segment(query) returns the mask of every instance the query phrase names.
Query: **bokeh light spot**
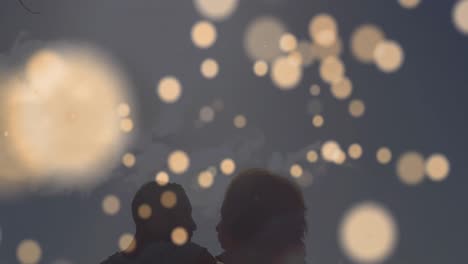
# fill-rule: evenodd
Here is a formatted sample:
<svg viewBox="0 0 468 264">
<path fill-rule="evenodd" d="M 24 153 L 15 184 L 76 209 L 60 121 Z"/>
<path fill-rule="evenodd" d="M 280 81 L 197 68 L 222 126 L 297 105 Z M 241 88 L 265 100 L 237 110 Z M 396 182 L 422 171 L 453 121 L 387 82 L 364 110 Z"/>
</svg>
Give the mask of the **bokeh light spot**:
<svg viewBox="0 0 468 264">
<path fill-rule="evenodd" d="M 238 128 L 242 128 L 246 127 L 247 123 L 247 118 L 243 115 L 236 115 L 234 118 L 233 122 L 235 127 Z"/>
<path fill-rule="evenodd" d="M 290 173 L 292 177 L 297 178 L 301 177 L 303 174 L 303 168 L 298 164 L 293 164 L 290 168 Z"/>
<path fill-rule="evenodd" d="M 122 159 L 122 163 L 125 167 L 130 168 L 132 168 L 136 163 L 136 158 L 134 154 L 132 153 L 127 153 L 123 155 Z"/>
<path fill-rule="evenodd" d="M 425 172 L 425 162 L 424 158 L 420 153 L 414 152 L 406 152 L 400 156 L 397 162 L 396 172 L 400 179 L 404 184 L 411 185 L 416 185 L 422 182 L 424 178 Z"/>
<path fill-rule="evenodd" d="M 334 97 L 340 100 L 344 100 L 350 97 L 352 93 L 353 89 L 353 87 L 352 83 L 348 78 L 344 77 L 341 81 L 331 84 L 331 91 Z"/>
<path fill-rule="evenodd" d="M 431 180 L 436 181 L 442 181 L 448 177 L 450 170 L 450 164 L 448 159 L 442 154 L 433 154 L 426 160 L 425 169 L 427 175 Z"/>
<path fill-rule="evenodd" d="M 177 205 L 177 198 L 176 194 L 172 191 L 165 191 L 161 194 L 160 201 L 161 205 L 166 208 L 170 209 Z"/>
<path fill-rule="evenodd" d="M 180 97 L 182 93 L 182 87 L 179 81 L 175 77 L 171 76 L 166 76 L 160 80 L 158 85 L 157 92 L 158 95 L 161 100 L 166 103 L 173 103 L 177 101 Z"/>
<path fill-rule="evenodd" d="M 136 243 L 133 235 L 129 233 L 125 233 L 121 235 L 118 241 L 118 246 L 120 250 L 126 252 L 126 253 L 130 253 L 134 251 L 136 248 Z"/>
<path fill-rule="evenodd" d="M 275 85 L 282 90 L 289 90 L 294 89 L 298 85 L 301 80 L 302 76 L 302 66 L 290 58 L 286 57 L 278 57 L 273 63 L 271 73 L 271 77 Z"/>
<path fill-rule="evenodd" d="M 311 151 L 308 151 L 306 157 L 308 161 L 308 162 L 313 163 L 317 162 L 318 158 L 318 154 L 317 151 L 313 150 L 309 150 Z"/>
<path fill-rule="evenodd" d="M 380 42 L 384 41 L 385 35 L 381 29 L 374 25 L 370 24 L 365 24 L 360 26 L 352 33 L 351 40 L 351 49 L 352 53 L 356 59 L 363 63 L 370 63 L 374 62 L 374 53 L 377 46 Z"/>
<path fill-rule="evenodd" d="M 309 24 L 309 34 L 314 41 L 320 45 L 327 47 L 332 45 L 336 42 L 337 38 L 337 25 L 335 19 L 331 16 L 327 14 L 320 14 L 313 17 Z"/>
<path fill-rule="evenodd" d="M 236 165 L 233 159 L 227 158 L 223 160 L 222 160 L 220 164 L 220 169 L 223 174 L 228 175 L 232 175 L 234 172 L 236 168 Z"/>
<path fill-rule="evenodd" d="M 353 99 L 349 104 L 349 112 L 352 117 L 358 118 L 363 116 L 365 112 L 365 105 L 363 101 L 358 99 Z"/>
<path fill-rule="evenodd" d="M 206 49 L 212 46 L 215 42 L 217 38 L 217 32 L 215 26 L 211 23 L 207 21 L 198 21 L 192 28 L 191 35 L 193 43 L 199 48 L 204 49 Z"/>
<path fill-rule="evenodd" d="M 418 7 L 421 2 L 421 0 L 398 0 L 400 5 L 404 8 L 409 9 L 413 9 L 417 7 Z"/>
<path fill-rule="evenodd" d="M 176 150 L 169 154 L 167 162 L 169 167 L 169 168 L 173 173 L 177 174 L 181 174 L 185 173 L 188 169 L 190 165 L 190 159 L 186 152 L 180 150 Z"/>
<path fill-rule="evenodd" d="M 213 185 L 214 181 L 214 176 L 212 172 L 208 170 L 207 170 L 200 172 L 198 176 L 198 183 L 201 188 L 205 189 L 209 188 Z"/>
<path fill-rule="evenodd" d="M 216 60 L 212 59 L 207 59 L 202 62 L 200 70 L 203 76 L 208 79 L 212 79 L 216 77 L 218 74 L 219 70 L 219 66 Z"/>
<path fill-rule="evenodd" d="M 468 0 L 458 0 L 460 1 L 456 2 L 452 13 L 453 22 L 454 22 L 456 28 L 463 34 L 468 35 Z"/>
<path fill-rule="evenodd" d="M 171 239 L 174 244 L 178 246 L 181 246 L 187 243 L 188 239 L 189 239 L 187 230 L 185 228 L 181 227 L 175 227 L 171 233 Z"/>
<path fill-rule="evenodd" d="M 319 128 L 323 126 L 324 124 L 324 119 L 322 115 L 315 115 L 312 119 L 312 123 L 314 126 L 315 127 Z"/>
<path fill-rule="evenodd" d="M 376 157 L 378 162 L 383 165 L 390 163 L 392 159 L 392 154 L 391 150 L 387 147 L 382 147 L 377 150 Z"/>
<path fill-rule="evenodd" d="M 363 150 L 361 146 L 362 145 L 360 145 L 356 143 L 352 143 L 348 148 L 348 155 L 353 159 L 357 159 L 361 158 L 362 154 L 363 154 Z"/>
<path fill-rule="evenodd" d="M 320 75 L 323 80 L 331 84 L 340 82 L 344 77 L 345 72 L 345 68 L 343 62 L 338 58 L 334 56 L 329 56 L 322 61 L 320 65 Z"/>
<path fill-rule="evenodd" d="M 207 18 L 217 21 L 221 21 L 226 19 L 230 17 L 236 9 L 240 0 L 196 0 L 194 1 L 196 9 L 199 13 Z"/>
<path fill-rule="evenodd" d="M 170 179 L 170 178 L 167 172 L 163 171 L 159 171 L 155 176 L 155 180 L 158 185 L 163 186 L 167 185 L 169 183 Z"/>
<path fill-rule="evenodd" d="M 374 54 L 374 59 L 377 66 L 380 70 L 386 73 L 391 73 L 396 71 L 402 66 L 404 59 L 404 53 L 402 47 L 396 41 L 387 40 L 378 43 L 375 49 Z"/>
<path fill-rule="evenodd" d="M 105 214 L 112 216 L 117 214 L 120 210 L 121 205 L 120 204 L 120 200 L 117 196 L 113 195 L 108 195 L 103 199 L 102 204 L 102 209 Z"/>
<path fill-rule="evenodd" d="M 289 33 L 286 33 L 282 35 L 279 42 L 280 49 L 284 52 L 290 52 L 296 49 L 298 44 L 297 45 L 297 40 L 295 36 L 293 34 Z"/>
<path fill-rule="evenodd" d="M 354 207 L 346 213 L 339 228 L 339 241 L 342 248 L 349 258 L 358 263 L 379 263 L 385 261 L 393 252 L 397 243 L 398 237 L 398 228 L 395 221 L 390 213 L 384 207 L 372 202 L 364 202 Z"/>
<path fill-rule="evenodd" d="M 261 77 L 265 76 L 268 72 L 268 65 L 265 61 L 261 60 L 259 60 L 255 62 L 253 68 L 255 75 Z"/>
<path fill-rule="evenodd" d="M 215 112 L 213 108 L 209 106 L 203 106 L 200 110 L 199 116 L 200 120 L 206 123 L 212 122 L 214 120 L 215 116 Z"/>
<path fill-rule="evenodd" d="M 320 86 L 315 84 L 313 86 L 312 84 L 309 90 L 310 94 L 313 96 L 319 96 L 321 91 Z"/>
<path fill-rule="evenodd" d="M 36 264 L 40 262 L 42 255 L 42 250 L 39 243 L 38 242 L 33 240 L 28 239 L 20 242 L 17 248 L 16 254 L 17 256 L 17 260 L 22 264 Z"/>
<path fill-rule="evenodd" d="M 145 203 L 143 204 L 141 204 L 138 208 L 138 215 L 141 219 L 146 220 L 150 218 L 152 214 L 152 210 L 151 206 Z"/>
<path fill-rule="evenodd" d="M 253 60 L 262 60 L 270 62 L 277 57 L 282 54 L 281 50 L 278 44 L 282 35 L 286 32 L 286 29 L 282 22 L 273 17 L 268 16 L 264 16 L 256 19 L 249 24 L 245 33 L 244 40 L 244 45 L 248 56 Z"/>
</svg>

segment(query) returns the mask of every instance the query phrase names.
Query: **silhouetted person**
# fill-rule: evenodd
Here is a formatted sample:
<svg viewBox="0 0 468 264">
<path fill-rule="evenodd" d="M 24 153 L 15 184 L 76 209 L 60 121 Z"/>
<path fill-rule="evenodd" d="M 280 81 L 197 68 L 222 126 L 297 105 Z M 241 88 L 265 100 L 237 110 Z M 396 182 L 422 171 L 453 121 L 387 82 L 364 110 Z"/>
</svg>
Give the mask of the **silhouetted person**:
<svg viewBox="0 0 468 264">
<path fill-rule="evenodd" d="M 196 225 L 192 217 L 192 208 L 189 200 L 182 186 L 172 183 L 162 186 L 155 182 L 151 182 L 142 186 L 136 194 L 132 202 L 132 215 L 136 226 L 135 239 L 127 249 L 116 253 L 103 262 L 101 264 L 177 264 L 181 263 L 188 264 L 213 264 L 217 262 L 212 255 L 204 248 L 190 241 L 193 233 L 196 229 Z M 173 239 L 173 231 L 177 228 L 181 232 Z"/>
<path fill-rule="evenodd" d="M 291 182 L 286 178 L 274 174 L 266 170 L 260 169 L 251 169 L 240 173 L 234 178 L 227 190 L 221 209 L 221 219 L 217 227 L 219 241 L 225 252 L 216 258 L 226 264 L 254 264 L 305 264 L 304 236 L 306 231 L 305 212 L 305 205 L 301 191 Z"/>
</svg>

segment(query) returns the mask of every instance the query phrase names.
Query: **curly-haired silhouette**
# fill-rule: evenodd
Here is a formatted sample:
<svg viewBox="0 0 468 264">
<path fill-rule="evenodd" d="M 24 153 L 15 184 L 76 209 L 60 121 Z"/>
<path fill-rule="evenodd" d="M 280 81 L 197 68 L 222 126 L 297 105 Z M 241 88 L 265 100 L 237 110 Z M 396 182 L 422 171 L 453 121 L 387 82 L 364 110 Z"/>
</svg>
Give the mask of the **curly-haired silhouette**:
<svg viewBox="0 0 468 264">
<path fill-rule="evenodd" d="M 192 217 L 192 208 L 189 200 L 182 186 L 174 183 L 170 183 L 162 186 L 155 182 L 150 182 L 143 185 L 137 192 L 132 202 L 132 215 L 136 226 L 136 230 L 134 240 L 128 248 L 111 256 L 101 264 L 177 264 L 181 263 L 188 264 L 213 264 L 217 262 L 212 255 L 204 248 L 190 241 L 193 233 L 196 229 L 196 225 Z M 173 232 L 176 228 L 180 230 L 184 230 L 187 232 L 182 232 L 182 238 L 185 234 L 187 239 L 181 238 L 173 240 L 172 237 Z"/>
<path fill-rule="evenodd" d="M 266 263 L 271 264 L 305 264 L 304 236 L 306 231 L 305 210 L 306 210 L 302 193 L 292 182 L 285 178 L 263 169 L 251 169 L 242 172 L 233 179 L 225 195 L 221 210 L 221 219 L 217 227 L 219 241 L 225 252 L 216 258 L 226 264 L 240 263 L 247 264 L 253 263 L 258 264 Z"/>
</svg>

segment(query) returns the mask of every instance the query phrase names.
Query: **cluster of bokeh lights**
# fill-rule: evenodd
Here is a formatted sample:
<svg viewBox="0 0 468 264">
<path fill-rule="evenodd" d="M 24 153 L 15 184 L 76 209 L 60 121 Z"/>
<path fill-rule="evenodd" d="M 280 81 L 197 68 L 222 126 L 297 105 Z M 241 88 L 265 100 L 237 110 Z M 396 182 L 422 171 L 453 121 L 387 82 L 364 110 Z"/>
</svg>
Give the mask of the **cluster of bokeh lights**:
<svg viewBox="0 0 468 264">
<path fill-rule="evenodd" d="M 127 84 L 119 72 L 106 57 L 95 51 L 71 45 L 37 50 L 27 61 L 22 69 L 1 77 L 7 92 L 1 104 L 3 111 L 7 106 L 11 115 L 3 114 L 0 119 L 5 128 L 2 144 L 9 154 L 0 160 L 2 165 L 9 164 L 0 178 L 1 183 L 23 184 L 47 179 L 45 175 L 66 174 L 67 178 L 60 181 L 76 183 L 99 168 L 110 168 L 119 161 L 126 168 L 137 166 L 137 156 L 132 152 L 122 153 L 128 134 L 134 130 L 132 102 L 126 92 Z M 336 19 L 331 14 L 321 13 L 311 18 L 307 28 L 310 39 L 298 40 L 281 20 L 272 16 L 261 16 L 254 19 L 246 26 L 243 42 L 245 52 L 251 61 L 252 72 L 259 78 L 270 77 L 273 84 L 283 92 L 299 88 L 306 69 L 316 64 L 323 85 L 310 84 L 309 94 L 317 99 L 329 88 L 330 94 L 338 101 L 346 104 L 350 117 L 361 118 L 368 110 L 363 99 L 353 97 L 354 87 L 351 76 L 347 74 L 345 62 L 341 58 L 347 42 L 342 39 Z M 338 228 L 338 241 L 345 254 L 356 263 L 379 263 L 385 261 L 394 251 L 399 238 L 397 219 L 384 205 L 374 201 L 365 201 L 355 205 L 345 212 Z M 336 140 L 321 142 L 319 149 L 309 149 L 302 158 L 310 164 L 322 162 L 340 165 L 361 159 L 366 151 L 372 152 L 376 163 L 387 167 L 394 161 L 396 178 L 404 185 L 413 186 L 421 183 L 427 178 L 434 182 L 441 182 L 450 175 L 450 161 L 443 153 L 433 153 L 427 156 L 417 151 L 407 151 L 396 156 L 387 145 L 374 150 L 366 150 L 361 143 L 354 142 L 345 148 Z M 388 37 L 378 25 L 363 24 L 356 27 L 349 40 L 349 49 L 354 58 L 364 64 L 372 64 L 383 73 L 394 74 L 404 65 L 405 57 L 403 46 L 399 42 Z M 240 4 L 238 0 L 194 0 L 195 9 L 204 17 L 192 26 L 190 36 L 195 48 L 207 50 L 215 45 L 219 36 L 215 24 L 232 17 Z M 193 166 L 189 152 L 176 148 L 167 155 L 166 168 L 154 174 L 154 180 L 161 186 L 167 185 L 174 176 L 187 174 Z M 218 168 L 224 177 L 234 175 L 239 166 L 232 157 L 223 157 L 216 166 L 210 165 L 195 174 L 200 189 L 210 189 L 215 183 Z M 179 78 L 171 75 L 161 77 L 156 84 L 155 94 L 163 104 L 176 104 L 183 95 L 183 85 Z M 19 242 L 16 253 L 18 261 L 23 264 L 39 263 L 43 253 L 39 243 L 31 238 Z M 468 0 L 460 0 L 455 3 L 452 14 L 454 26 L 461 34 L 468 35 Z M 102 212 L 108 216 L 117 216 L 122 208 L 119 196 L 109 194 L 101 199 Z M 218 77 L 220 70 L 218 61 L 214 58 L 207 58 L 200 63 L 199 73 L 208 81 Z M 199 120 L 204 123 L 213 122 L 217 111 L 222 109 L 222 100 L 214 104 L 200 107 Z M 307 166 L 298 162 L 289 165 L 287 171 L 292 178 L 299 181 L 311 175 Z M 136 246 L 134 236 L 124 232 L 118 239 L 117 246 L 121 251 L 133 251 Z M 173 244 L 180 246 L 189 241 L 188 231 L 181 227 L 177 227 L 170 233 Z M 159 198 L 161 205 L 169 210 L 177 205 L 177 195 L 171 191 L 165 191 Z M 321 105 L 317 103 L 310 123 L 318 129 L 326 125 L 325 116 L 315 109 Z M 242 129 L 251 124 L 243 113 L 232 118 L 234 128 Z M 413 10 L 421 4 L 422 0 L 397 0 L 403 9 Z M 152 209 L 147 203 L 138 208 L 139 217 L 146 220 L 152 217 Z M 29 175 L 22 179 L 18 175 Z"/>
</svg>

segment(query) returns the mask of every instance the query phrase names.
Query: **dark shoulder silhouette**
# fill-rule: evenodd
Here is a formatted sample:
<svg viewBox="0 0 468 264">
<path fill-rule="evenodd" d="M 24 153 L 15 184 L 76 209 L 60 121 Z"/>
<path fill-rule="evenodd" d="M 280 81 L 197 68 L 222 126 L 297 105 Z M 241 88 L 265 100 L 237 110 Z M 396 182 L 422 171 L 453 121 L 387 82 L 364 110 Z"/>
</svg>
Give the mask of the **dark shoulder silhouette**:
<svg viewBox="0 0 468 264">
<path fill-rule="evenodd" d="M 227 264 L 238 263 L 300 264 L 305 263 L 304 237 L 306 232 L 305 207 L 303 196 L 299 188 L 288 179 L 262 169 L 252 169 L 242 172 L 234 178 L 226 192 L 221 211 L 221 219 L 217 227 L 219 241 L 225 251 L 217 259 Z"/>
<path fill-rule="evenodd" d="M 181 263 L 194 264 L 213 264 L 217 262 L 212 255 L 204 248 L 190 241 L 194 231 L 196 230 L 196 225 L 192 217 L 192 208 L 189 200 L 182 186 L 172 183 L 167 184 L 162 186 L 155 182 L 149 182 L 142 186 L 137 192 L 132 202 L 132 214 L 136 230 L 133 241 L 128 248 L 111 256 L 101 264 L 177 264 Z"/>
</svg>

